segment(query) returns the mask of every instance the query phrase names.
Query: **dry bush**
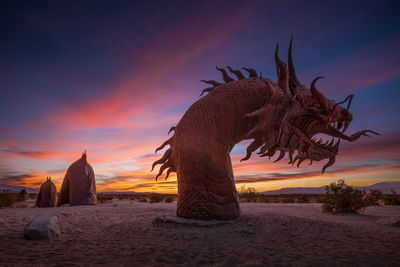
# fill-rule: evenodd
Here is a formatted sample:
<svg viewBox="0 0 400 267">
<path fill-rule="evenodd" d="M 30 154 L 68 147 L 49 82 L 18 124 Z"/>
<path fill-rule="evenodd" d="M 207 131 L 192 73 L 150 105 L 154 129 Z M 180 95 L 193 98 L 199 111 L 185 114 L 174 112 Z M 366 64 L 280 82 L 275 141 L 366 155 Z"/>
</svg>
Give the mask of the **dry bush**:
<svg viewBox="0 0 400 267">
<path fill-rule="evenodd" d="M 344 180 L 341 179 L 336 182 L 331 183 L 330 186 L 326 186 L 326 194 L 323 200 L 322 210 L 327 212 L 336 213 L 352 212 L 356 212 L 365 206 L 363 199 L 363 194 L 360 190 L 354 189 L 350 186 L 346 185 Z"/>
<path fill-rule="evenodd" d="M 371 188 L 370 193 L 365 193 L 363 197 L 363 199 L 365 203 L 366 206 L 374 205 L 378 205 L 378 201 L 382 198 L 382 191 L 378 189 L 372 189 Z"/>
<path fill-rule="evenodd" d="M 297 197 L 295 202 L 298 203 L 308 203 L 310 202 L 308 196 L 306 195 L 301 195 Z"/>
<path fill-rule="evenodd" d="M 395 190 L 392 189 L 392 194 L 388 195 L 384 198 L 384 201 L 385 205 L 400 205 L 400 195 L 397 194 Z"/>
<path fill-rule="evenodd" d="M 256 190 L 254 187 L 248 187 L 247 189 L 245 185 L 242 185 L 239 194 L 239 198 L 241 202 L 255 202 L 257 201 L 257 197 Z"/>
<path fill-rule="evenodd" d="M 163 201 L 163 199 L 162 195 L 158 194 L 152 194 L 150 197 L 150 202 L 148 203 L 158 203 Z"/>
<path fill-rule="evenodd" d="M 171 197 L 167 197 L 164 201 L 166 203 L 170 203 L 174 201 L 175 200 Z"/>
<path fill-rule="evenodd" d="M 109 195 L 101 194 L 97 194 L 97 200 L 99 203 L 103 203 L 109 201 L 111 201 L 113 198 L 113 196 Z"/>
<path fill-rule="evenodd" d="M 142 202 L 147 202 L 147 199 L 145 198 L 141 198 L 137 201 Z"/>
<path fill-rule="evenodd" d="M 10 207 L 17 201 L 17 197 L 13 194 L 7 193 L 0 193 L 0 208 L 3 208 Z"/>
</svg>

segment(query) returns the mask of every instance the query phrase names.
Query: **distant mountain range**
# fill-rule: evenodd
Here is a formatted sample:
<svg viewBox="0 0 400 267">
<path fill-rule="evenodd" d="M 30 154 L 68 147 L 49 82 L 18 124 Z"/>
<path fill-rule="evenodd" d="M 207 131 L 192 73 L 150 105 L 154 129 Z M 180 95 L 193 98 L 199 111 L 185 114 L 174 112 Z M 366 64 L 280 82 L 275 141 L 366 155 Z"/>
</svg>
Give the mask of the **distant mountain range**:
<svg viewBox="0 0 400 267">
<path fill-rule="evenodd" d="M 326 193 L 325 189 L 326 185 L 321 187 L 296 187 L 284 188 L 277 190 L 275 190 L 260 192 L 262 194 L 272 195 L 287 194 L 324 194 Z M 365 190 L 366 190 L 368 193 L 370 189 L 377 189 L 381 190 L 383 194 L 389 194 L 391 193 L 391 189 L 395 190 L 399 195 L 400 193 L 400 181 L 396 181 L 394 182 L 385 182 L 377 183 L 367 187 L 353 187 L 354 189 Z"/>
<path fill-rule="evenodd" d="M 19 186 L 14 186 L 2 184 L 0 184 L 0 193 L 6 192 L 11 193 L 17 193 L 21 191 L 21 190 L 25 188 L 27 192 L 28 193 L 32 194 L 34 193 L 38 193 L 39 191 L 39 189 L 29 187 Z"/>
<path fill-rule="evenodd" d="M 260 192 L 262 194 L 272 195 L 287 194 L 325 194 L 325 185 L 320 187 L 294 187 L 284 188 L 277 190 L 275 190 Z M 394 182 L 385 182 L 377 183 L 367 187 L 352 187 L 360 190 L 366 190 L 368 193 L 370 189 L 377 189 L 381 190 L 385 194 L 391 194 L 391 189 L 395 190 L 400 195 L 400 181 L 396 181 Z M 20 192 L 24 187 L 28 193 L 38 193 L 39 189 L 35 188 L 19 186 L 15 186 L 0 184 L 0 193 L 4 192 L 15 193 Z M 129 192 L 104 192 L 104 194 L 110 194 L 127 193 Z M 135 194 L 149 194 L 147 193 L 139 193 L 135 192 Z"/>
</svg>

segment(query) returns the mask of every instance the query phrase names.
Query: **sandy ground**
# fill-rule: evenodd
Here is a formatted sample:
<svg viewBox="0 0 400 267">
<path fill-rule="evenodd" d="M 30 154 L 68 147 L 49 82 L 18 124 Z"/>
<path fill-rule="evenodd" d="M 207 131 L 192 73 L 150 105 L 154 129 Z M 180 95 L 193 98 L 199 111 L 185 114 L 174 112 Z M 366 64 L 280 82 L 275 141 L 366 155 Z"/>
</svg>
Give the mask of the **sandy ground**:
<svg viewBox="0 0 400 267">
<path fill-rule="evenodd" d="M 209 227 L 194 227 L 170 225 L 154 226 L 151 221 L 158 215 L 174 215 L 176 203 L 162 203 L 152 204 L 126 200 L 120 202 L 120 207 L 114 207 L 112 203 L 93 206 L 82 206 L 55 208 L 0 209 L 0 266 L 22 266 L 27 265 L 56 266 L 91 266 L 95 265 L 114 266 L 210 266 L 377 266 L 400 266 L 400 228 L 382 224 L 387 218 L 400 216 L 400 206 L 379 206 L 369 207 L 361 214 L 335 215 L 326 214 L 319 211 L 320 204 L 281 204 L 241 203 L 243 214 L 241 218 L 229 224 Z M 23 236 L 24 227 L 29 220 L 42 214 L 51 214 L 57 216 L 60 224 L 61 237 L 53 240 L 36 241 L 26 240 Z"/>
</svg>

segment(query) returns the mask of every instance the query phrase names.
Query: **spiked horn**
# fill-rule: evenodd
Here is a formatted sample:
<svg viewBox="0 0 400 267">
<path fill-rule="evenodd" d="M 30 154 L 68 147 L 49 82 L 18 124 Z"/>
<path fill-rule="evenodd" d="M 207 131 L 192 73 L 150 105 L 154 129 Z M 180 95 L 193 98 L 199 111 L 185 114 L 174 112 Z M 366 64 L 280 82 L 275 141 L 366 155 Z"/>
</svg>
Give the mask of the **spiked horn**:
<svg viewBox="0 0 400 267">
<path fill-rule="evenodd" d="M 258 76 L 257 72 L 253 69 L 251 68 L 247 68 L 243 67 L 242 69 L 246 71 L 247 73 L 248 71 L 249 77 L 250 78 L 255 77 L 259 77 Z"/>
<path fill-rule="evenodd" d="M 216 69 L 222 73 L 223 79 L 225 83 L 234 81 L 234 79 L 229 76 L 225 70 L 226 69 L 220 68 L 217 66 L 216 65 Z"/>
<path fill-rule="evenodd" d="M 326 115 L 330 114 L 329 113 L 328 105 L 326 100 L 323 94 L 318 91 L 315 86 L 315 85 L 318 79 L 324 78 L 326 77 L 321 76 L 317 76 L 312 82 L 310 87 L 310 91 L 313 96 L 317 98 Z"/>
<path fill-rule="evenodd" d="M 332 109 L 332 113 L 333 113 L 337 105 L 338 106 L 340 104 L 342 104 L 346 102 L 348 99 L 349 101 L 349 102 L 346 109 L 349 110 L 352 100 L 354 96 L 352 93 L 351 95 L 347 96 L 343 101 L 336 103 Z"/>
<path fill-rule="evenodd" d="M 217 82 L 213 80 L 200 80 L 200 82 L 201 82 L 213 85 L 215 87 L 216 87 L 222 84 L 222 83 Z"/>
<path fill-rule="evenodd" d="M 244 75 L 242 74 L 240 70 L 235 70 L 233 69 L 229 66 L 225 67 L 239 79 L 237 80 L 240 80 L 245 79 Z"/>
<path fill-rule="evenodd" d="M 278 43 L 276 46 L 275 55 L 276 69 L 277 67 L 278 83 L 279 87 L 282 89 L 285 94 L 290 95 L 291 93 L 289 89 L 288 82 L 288 70 L 286 64 L 279 58 L 278 51 Z"/>
<path fill-rule="evenodd" d="M 296 74 L 295 69 L 293 62 L 292 51 L 292 44 L 293 34 L 290 40 L 288 55 L 288 63 L 289 81 L 289 86 L 292 94 L 294 95 L 296 94 L 295 89 L 297 87 L 300 85 L 301 85 L 298 79 Z"/>
<path fill-rule="evenodd" d="M 176 127 L 177 126 L 173 126 L 173 128 L 172 126 L 168 132 L 169 135 L 171 131 L 175 131 Z"/>
<path fill-rule="evenodd" d="M 215 87 L 209 87 L 204 89 L 203 89 L 200 95 L 200 98 L 204 93 L 208 92 L 208 93 L 215 89 Z"/>
</svg>

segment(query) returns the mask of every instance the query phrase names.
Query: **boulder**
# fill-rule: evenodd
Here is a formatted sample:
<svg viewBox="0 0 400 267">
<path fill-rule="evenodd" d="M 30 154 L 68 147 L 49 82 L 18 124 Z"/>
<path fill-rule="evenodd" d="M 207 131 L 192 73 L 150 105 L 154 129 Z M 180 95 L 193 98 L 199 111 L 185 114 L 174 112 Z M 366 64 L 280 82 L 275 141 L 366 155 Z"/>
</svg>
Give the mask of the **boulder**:
<svg viewBox="0 0 400 267">
<path fill-rule="evenodd" d="M 29 221 L 24 230 L 24 235 L 27 239 L 38 240 L 55 238 L 60 236 L 60 231 L 57 217 L 52 215 L 42 215 L 42 216 L 33 219 L 33 220 Z"/>
</svg>

